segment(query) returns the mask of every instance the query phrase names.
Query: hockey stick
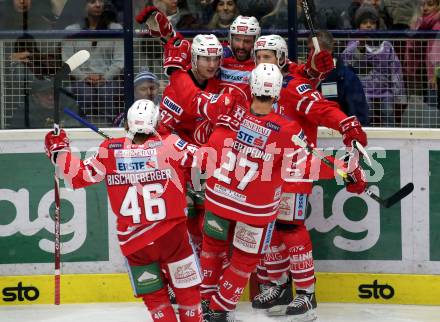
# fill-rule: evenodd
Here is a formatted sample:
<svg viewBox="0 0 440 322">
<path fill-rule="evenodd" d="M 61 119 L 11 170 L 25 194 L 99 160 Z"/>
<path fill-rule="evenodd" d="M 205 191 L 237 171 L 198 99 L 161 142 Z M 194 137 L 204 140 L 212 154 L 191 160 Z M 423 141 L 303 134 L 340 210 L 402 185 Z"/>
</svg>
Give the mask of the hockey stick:
<svg viewBox="0 0 440 322">
<path fill-rule="evenodd" d="M 87 61 L 90 56 L 89 52 L 85 50 L 81 50 L 73 55 L 65 62 L 63 64 L 59 71 L 55 74 L 54 79 L 54 131 L 53 129 L 55 135 L 59 135 L 60 131 L 60 118 L 59 103 L 60 89 L 62 86 L 62 81 L 66 78 L 68 74 L 86 61 Z M 61 260 L 60 245 L 60 220 L 61 215 L 60 211 L 60 192 L 58 170 L 57 166 L 55 166 L 54 179 L 55 205 L 55 215 L 54 220 L 55 224 L 54 231 L 54 259 L 55 263 L 54 288 L 54 305 L 60 305 L 60 264 Z"/>
<path fill-rule="evenodd" d="M 308 26 L 312 35 L 312 40 L 314 47 L 316 53 L 320 52 L 320 48 L 316 32 L 314 27 L 310 8 L 308 2 L 308 0 L 301 0 L 301 2 L 306 20 Z"/>
<path fill-rule="evenodd" d="M 107 139 L 111 139 L 111 137 L 91 123 L 86 120 L 73 111 L 67 108 L 64 108 L 64 112 L 68 115 L 76 120 L 85 126 L 89 128 L 103 137 Z M 188 188 L 188 192 L 202 200 L 205 200 L 205 197 L 201 194 L 190 188 Z"/>
<path fill-rule="evenodd" d="M 385 208 L 389 208 L 404 198 L 408 195 L 413 191 L 414 187 L 413 182 L 407 184 L 391 196 L 384 199 L 380 197 L 374 193 L 367 187 L 364 192 L 374 200 L 378 203 Z M 293 142 L 318 158 L 326 165 L 331 168 L 336 168 L 336 172 L 342 177 L 345 182 L 351 182 L 350 176 L 343 170 L 339 168 L 331 161 L 324 156 L 297 135 L 293 135 L 292 138 Z"/>
<path fill-rule="evenodd" d="M 83 118 L 73 111 L 68 108 L 64 108 L 64 113 L 65 113 L 85 126 L 89 128 L 100 135 L 106 139 L 111 139 L 111 137 L 107 134 L 102 131 L 93 124 L 89 122 Z"/>
</svg>

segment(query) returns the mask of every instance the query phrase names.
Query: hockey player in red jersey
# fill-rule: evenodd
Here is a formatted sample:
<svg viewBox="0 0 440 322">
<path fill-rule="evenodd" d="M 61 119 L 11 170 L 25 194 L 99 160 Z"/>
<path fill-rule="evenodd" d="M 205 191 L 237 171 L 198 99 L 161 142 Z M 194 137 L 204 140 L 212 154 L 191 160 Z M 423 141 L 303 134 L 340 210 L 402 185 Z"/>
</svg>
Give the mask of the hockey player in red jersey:
<svg viewBox="0 0 440 322">
<path fill-rule="evenodd" d="M 312 182 L 320 177 L 319 167 L 312 166 L 310 157 L 306 168 L 308 172 L 303 178 L 298 178 L 295 182 L 284 185 L 281 200 L 282 205 L 278 215 L 271 247 L 272 252 L 265 257 L 264 265 L 260 266 L 259 275 L 264 278 L 264 268 L 266 269 L 267 279 L 271 282 L 254 299 L 252 304 L 254 308 L 267 309 L 269 314 L 285 314 L 293 316 L 296 321 L 311 321 L 316 319 L 316 307 L 314 266 L 312 252 L 312 246 L 309 234 L 304 224 L 308 196 L 311 192 Z M 283 38 L 277 35 L 261 36 L 255 43 L 255 55 L 257 64 L 262 63 L 276 63 L 281 69 L 284 76 L 284 81 L 279 100 L 276 108 L 279 113 L 287 116 L 298 122 L 304 130 L 305 135 L 311 144 L 316 145 L 317 137 L 317 126 L 324 126 L 337 130 L 342 134 L 344 144 L 352 151 L 354 141 L 359 141 L 364 147 L 367 143 L 367 137 L 356 117 L 349 117 L 342 112 L 336 103 L 323 99 L 322 95 L 316 90 L 312 81 L 304 77 L 304 70 L 311 69 L 312 52 L 305 66 L 298 66 L 293 63 L 288 64 L 287 55 L 287 47 Z M 354 193 L 362 193 L 366 186 L 363 173 L 357 162 L 353 162 L 350 175 L 353 182 L 347 184 L 347 190 Z M 293 299 L 289 271 L 296 288 L 296 295 Z M 324 73 L 316 75 L 318 79 L 324 76 Z M 318 173 L 311 173 L 316 168 Z"/>
<path fill-rule="evenodd" d="M 234 103 L 235 99 L 230 94 L 211 94 L 219 92 L 219 81 L 215 78 L 222 60 L 223 48 L 215 35 L 196 35 L 191 45 L 191 67 L 187 70 L 178 68 L 171 73 L 169 85 L 165 88 L 161 105 L 161 126 L 175 132 L 181 137 L 191 143 L 199 146 L 206 143 L 213 129 L 213 122 L 219 113 L 225 113 Z M 195 250 L 200 250 L 202 237 L 201 226 L 204 212 L 202 195 L 203 191 L 198 170 L 193 169 L 188 176 L 192 178 L 192 189 L 199 193 L 188 192 L 188 199 L 189 208 L 188 217 L 188 228 Z M 177 67 L 179 59 L 169 52 L 165 68 Z"/>
<path fill-rule="evenodd" d="M 47 134 L 45 140 L 46 151 L 51 160 L 59 166 L 66 182 L 76 189 L 88 186 L 105 180 L 112 209 L 117 217 L 117 235 L 121 250 L 127 261 L 130 278 L 135 295 L 143 300 L 154 321 L 178 322 L 168 297 L 167 285 L 171 285 L 175 293 L 181 322 L 201 322 L 200 289 L 201 276 L 197 260 L 190 244 L 186 228 L 186 204 L 184 188 L 184 175 L 182 167 L 191 166 L 192 160 L 191 156 L 197 148 L 173 134 L 156 135 L 156 129 L 159 119 L 159 107 L 149 100 L 137 100 L 127 112 L 126 137 L 105 140 L 100 146 L 98 152 L 92 157 L 83 161 L 70 152 L 69 143 L 66 133 L 62 130 L 59 135 L 54 135 L 52 131 Z"/>
<path fill-rule="evenodd" d="M 215 161 L 215 169 L 207 181 L 205 206 L 206 210 L 201 258 L 201 264 L 203 272 L 203 280 L 201 288 L 204 311 L 204 315 L 210 315 L 210 322 L 234 321 L 229 312 L 234 310 L 252 272 L 263 254 L 269 246 L 275 220 L 278 210 L 283 182 L 292 180 L 300 174 L 294 167 L 296 160 L 305 155 L 304 151 L 292 142 L 292 135 L 303 136 L 302 130 L 296 122 L 287 119 L 273 111 L 272 106 L 279 94 L 282 84 L 282 75 L 277 66 L 273 64 L 261 64 L 252 71 L 250 81 L 253 98 L 250 107 L 237 104 L 229 115 L 222 115 L 219 119 L 216 128 L 210 137 L 207 146 L 214 149 L 216 154 L 207 156 Z M 223 271 L 222 266 L 223 258 L 228 254 L 231 241 L 233 246 L 229 266 Z M 208 303 L 210 310 L 206 310 Z"/>
</svg>

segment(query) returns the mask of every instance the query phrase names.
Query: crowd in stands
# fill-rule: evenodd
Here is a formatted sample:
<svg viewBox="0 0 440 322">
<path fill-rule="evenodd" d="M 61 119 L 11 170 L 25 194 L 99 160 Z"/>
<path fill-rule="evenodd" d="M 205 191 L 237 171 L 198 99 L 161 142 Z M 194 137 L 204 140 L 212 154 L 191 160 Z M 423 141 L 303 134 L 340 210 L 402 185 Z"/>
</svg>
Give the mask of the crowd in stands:
<svg viewBox="0 0 440 322">
<path fill-rule="evenodd" d="M 124 0 L 0 0 L 0 31 L 24 31 L 5 51 L 9 60 L 7 73 L 15 87 L 26 88 L 26 95 L 30 95 L 29 90 L 34 82 L 46 79 L 53 75 L 61 60 L 67 58 L 79 49 L 87 49 L 91 54 L 91 60 L 72 74 L 70 92 L 76 98 L 80 111 L 85 115 L 119 115 L 123 105 L 117 103 L 122 100 L 123 68 L 124 64 L 122 43 L 117 40 L 66 40 L 57 48 L 42 48 L 31 35 L 31 30 L 122 30 Z M 352 82 L 353 92 L 364 91 L 367 102 L 359 102 L 369 113 L 364 111 L 363 124 L 399 126 L 411 93 L 420 94 L 431 109 L 438 109 L 438 80 L 440 76 L 440 39 L 420 40 L 410 34 L 404 46 L 396 46 L 393 40 L 373 40 L 369 38 L 347 41 L 345 48 L 327 48 L 334 51 L 337 67 L 332 75 L 333 79 L 356 78 L 362 88 L 357 88 L 358 82 Z M 325 5 L 319 0 L 309 1 L 317 29 L 325 30 L 338 30 L 351 29 L 371 31 L 381 30 L 440 31 L 440 0 L 339 0 L 339 9 Z M 227 30 L 232 22 L 238 15 L 255 16 L 263 29 L 287 29 L 287 0 L 132 0 L 134 12 L 147 5 L 153 5 L 163 11 L 177 30 Z M 298 30 L 308 29 L 300 1 L 296 3 Z M 321 87 L 324 92 L 330 89 L 324 82 Z"/>
</svg>

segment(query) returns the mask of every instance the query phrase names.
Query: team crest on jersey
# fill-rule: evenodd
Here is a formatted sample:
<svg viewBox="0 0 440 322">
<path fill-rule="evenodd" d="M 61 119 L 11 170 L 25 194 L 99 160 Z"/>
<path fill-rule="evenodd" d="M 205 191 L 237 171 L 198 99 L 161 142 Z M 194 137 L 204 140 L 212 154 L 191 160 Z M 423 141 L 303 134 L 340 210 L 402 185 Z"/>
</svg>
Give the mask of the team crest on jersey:
<svg viewBox="0 0 440 322">
<path fill-rule="evenodd" d="M 159 168 L 156 154 L 151 156 L 147 157 L 121 158 L 116 158 L 116 171 L 119 173 L 145 172 L 149 171 L 153 171 Z"/>
<path fill-rule="evenodd" d="M 162 102 L 165 107 L 172 112 L 180 116 L 183 112 L 183 110 L 180 105 L 179 105 L 167 96 L 163 99 L 163 102 Z"/>
<path fill-rule="evenodd" d="M 303 94 L 313 89 L 311 85 L 309 84 L 301 84 L 297 86 L 296 89 L 299 94 Z"/>
<path fill-rule="evenodd" d="M 199 124 L 196 128 L 193 136 L 197 144 L 201 145 L 206 143 L 207 142 L 209 137 L 212 132 L 213 127 L 211 123 L 207 120 L 205 120 L 205 121 Z"/>
</svg>

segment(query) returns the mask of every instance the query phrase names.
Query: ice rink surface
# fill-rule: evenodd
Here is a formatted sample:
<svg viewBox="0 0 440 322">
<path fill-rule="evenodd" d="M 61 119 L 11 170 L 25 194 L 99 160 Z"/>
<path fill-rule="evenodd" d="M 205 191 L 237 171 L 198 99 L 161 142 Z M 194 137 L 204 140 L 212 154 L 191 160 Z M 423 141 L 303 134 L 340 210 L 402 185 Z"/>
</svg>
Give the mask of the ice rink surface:
<svg viewBox="0 0 440 322">
<path fill-rule="evenodd" d="M 6 306 L 0 307 L 0 322 L 7 322 L 148 322 L 152 321 L 142 303 L 133 303 L 80 304 L 66 304 L 58 306 L 50 305 L 16 306 Z M 320 303 L 318 309 L 318 322 L 440 322 L 440 306 L 435 306 L 383 305 L 359 304 Z M 251 309 L 250 304 L 240 303 L 237 312 L 237 318 L 244 322 L 265 322 L 288 321 L 282 318 L 269 318 L 260 313 L 255 312 Z"/>
</svg>

